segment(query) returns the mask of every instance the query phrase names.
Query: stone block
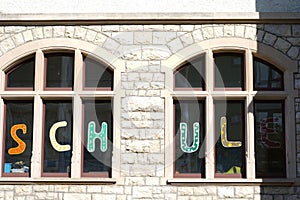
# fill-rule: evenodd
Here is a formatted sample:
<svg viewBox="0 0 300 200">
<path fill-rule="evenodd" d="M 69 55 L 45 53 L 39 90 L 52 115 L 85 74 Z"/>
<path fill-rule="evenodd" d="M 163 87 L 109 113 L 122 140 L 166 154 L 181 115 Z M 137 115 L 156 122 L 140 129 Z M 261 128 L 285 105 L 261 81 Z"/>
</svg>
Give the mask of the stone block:
<svg viewBox="0 0 300 200">
<path fill-rule="evenodd" d="M 134 32 L 134 44 L 152 44 L 153 38 L 152 40 L 153 35 L 152 37 L 152 32 Z"/>
<path fill-rule="evenodd" d="M 192 187 L 179 187 L 178 190 L 178 195 L 183 196 L 192 196 L 194 193 L 194 188 Z"/>
<path fill-rule="evenodd" d="M 247 26 L 245 28 L 245 38 L 248 39 L 255 40 L 256 38 L 257 29 L 253 27 Z"/>
<path fill-rule="evenodd" d="M 45 26 L 47 27 L 43 27 L 44 38 L 49 38 L 53 37 L 53 30 L 52 26 Z"/>
<path fill-rule="evenodd" d="M 293 24 L 292 27 L 292 35 L 295 37 L 300 37 L 300 25 L 298 24 Z M 299 38 L 298 39 L 299 41 Z"/>
<path fill-rule="evenodd" d="M 210 39 L 214 38 L 214 31 L 212 26 L 203 26 L 202 30 L 203 38 L 204 39 Z"/>
<path fill-rule="evenodd" d="M 268 33 L 266 33 L 263 40 L 263 43 L 273 46 L 274 42 L 275 42 L 277 37 L 275 35 Z"/>
<path fill-rule="evenodd" d="M 103 45 L 103 47 L 110 51 L 114 52 L 115 51 L 119 48 L 120 44 L 114 40 L 109 38 L 107 38 Z"/>
<path fill-rule="evenodd" d="M 153 32 L 153 44 L 165 44 L 172 40 L 176 38 L 176 32 Z"/>
<path fill-rule="evenodd" d="M 170 48 L 171 52 L 175 53 L 183 48 L 183 45 L 180 39 L 178 38 L 177 38 L 173 40 L 166 45 Z"/>
<path fill-rule="evenodd" d="M 213 27 L 214 29 L 214 34 L 216 38 L 220 38 L 224 36 L 224 26 L 215 26 Z"/>
<path fill-rule="evenodd" d="M 33 40 L 33 34 L 31 30 L 27 30 L 27 31 L 22 32 L 23 36 L 25 42 L 28 42 Z"/>
<path fill-rule="evenodd" d="M 133 188 L 133 192 L 132 197 L 135 198 L 150 198 L 151 200 L 152 196 L 152 187 L 142 186 L 134 186 Z"/>
<path fill-rule="evenodd" d="M 181 40 L 183 45 L 186 46 L 193 44 L 194 42 L 193 38 L 191 33 L 187 33 L 187 34 L 181 36 L 180 39 Z"/>
<path fill-rule="evenodd" d="M 97 34 L 98 33 L 92 30 L 87 30 L 85 40 L 89 42 L 93 42 L 95 39 Z"/>
<path fill-rule="evenodd" d="M 238 37 L 244 38 L 245 32 L 245 26 L 243 25 L 235 25 L 235 36 Z"/>
<path fill-rule="evenodd" d="M 150 31 L 163 31 L 164 29 L 164 25 L 144 25 L 144 31 L 147 31 L 145 32 Z"/>
<path fill-rule="evenodd" d="M 96 37 L 95 38 L 94 43 L 99 46 L 102 46 L 105 41 L 106 41 L 107 38 L 108 37 L 100 33 L 97 33 Z"/>
<path fill-rule="evenodd" d="M 128 61 L 127 60 L 126 65 L 127 72 L 147 72 L 148 70 L 148 62 L 146 61 Z"/>
<path fill-rule="evenodd" d="M 105 194 L 123 194 L 124 192 L 124 187 L 122 186 L 115 186 L 109 185 L 106 185 L 102 186 L 102 193 Z"/>
<path fill-rule="evenodd" d="M 292 31 L 291 25 L 285 24 L 279 24 L 281 25 L 275 24 L 266 24 L 264 27 L 265 31 L 272 33 L 275 35 L 280 36 L 290 36 L 292 35 L 291 31 Z"/>
<path fill-rule="evenodd" d="M 195 26 L 193 25 L 180 25 L 180 31 L 186 32 L 190 32 L 194 30 Z"/>
<path fill-rule="evenodd" d="M 92 195 L 90 194 L 86 194 L 70 193 L 65 193 L 63 196 L 64 200 L 90 200 L 92 199 Z"/>
<path fill-rule="evenodd" d="M 217 194 L 219 198 L 233 198 L 234 196 L 234 187 L 230 186 L 226 187 L 224 186 L 220 186 L 218 187 L 217 188 L 218 194 Z"/>
<path fill-rule="evenodd" d="M 116 200 L 116 195 L 114 194 L 92 194 L 92 198 L 90 199 L 95 200 Z"/>
<path fill-rule="evenodd" d="M 112 34 L 112 38 L 117 41 L 121 44 L 123 44 L 128 45 L 133 44 L 133 32 L 117 32 L 119 33 L 113 32 Z"/>
<path fill-rule="evenodd" d="M 234 25 L 231 24 L 227 25 L 228 24 L 224 25 L 224 37 L 230 37 L 234 36 L 235 32 L 235 28 Z"/>
<path fill-rule="evenodd" d="M 24 40 L 23 35 L 22 33 L 20 33 L 13 35 L 12 38 L 16 46 L 18 46 L 22 44 L 24 44 Z"/>
<path fill-rule="evenodd" d="M 298 47 L 292 46 L 294 47 L 291 47 L 287 53 L 287 54 L 290 58 L 295 59 L 298 57 L 299 53 L 299 47 Z"/>
<path fill-rule="evenodd" d="M 21 32 L 26 30 L 26 26 L 5 26 L 4 29 L 4 33 L 14 34 L 15 33 Z"/>
<path fill-rule="evenodd" d="M 203 40 L 202 30 L 200 29 L 193 31 L 192 34 L 195 41 L 195 42 L 199 42 Z"/>
<path fill-rule="evenodd" d="M 292 45 L 288 42 L 280 38 L 279 37 L 275 43 L 274 47 L 284 53 L 286 53 L 289 49 L 291 46 Z"/>
<path fill-rule="evenodd" d="M 134 186 L 141 186 L 145 185 L 145 177 L 126 177 L 125 180 L 125 185 Z M 131 194 L 131 187 L 125 187 L 125 193 L 127 194 Z"/>
<path fill-rule="evenodd" d="M 0 50 L 4 53 L 16 47 L 15 46 L 15 45 L 12 39 L 10 38 L 3 40 L 0 44 Z"/>
<path fill-rule="evenodd" d="M 54 187 L 54 191 L 57 192 L 68 192 L 69 190 L 69 186 L 67 185 L 55 185 Z"/>
<path fill-rule="evenodd" d="M 42 39 L 44 37 L 43 28 L 42 27 L 38 27 L 34 29 L 32 29 L 33 37 L 35 39 Z"/>
<path fill-rule="evenodd" d="M 142 25 L 120 25 L 120 31 L 126 32 L 127 31 L 142 31 L 144 30 L 144 26 Z"/>
<path fill-rule="evenodd" d="M 70 185 L 69 188 L 69 192 L 70 192 L 85 193 L 87 189 L 87 186 L 85 185 Z"/>
<path fill-rule="evenodd" d="M 254 190 L 252 186 L 244 186 L 242 187 L 235 187 L 235 197 L 244 198 L 253 198 Z"/>
<path fill-rule="evenodd" d="M 65 33 L 65 26 L 53 26 L 53 37 L 64 37 Z"/>
<path fill-rule="evenodd" d="M 170 50 L 166 47 L 163 45 L 153 45 L 149 46 L 142 46 L 142 59 L 145 60 L 162 60 L 168 58 L 171 54 Z"/>
<path fill-rule="evenodd" d="M 180 31 L 181 30 L 181 26 L 179 25 L 164 25 L 163 28 L 164 31 Z"/>
<path fill-rule="evenodd" d="M 15 187 L 15 193 L 21 196 L 24 195 L 28 195 L 32 194 L 33 190 L 32 185 L 19 185 Z"/>
<path fill-rule="evenodd" d="M 264 37 L 265 32 L 261 30 L 258 30 L 257 33 L 257 41 L 262 42 Z"/>
<path fill-rule="evenodd" d="M 102 31 L 105 32 L 119 32 L 120 30 L 120 26 L 118 25 L 103 25 L 102 27 Z"/>
<path fill-rule="evenodd" d="M 137 163 L 137 154 L 135 153 L 128 153 L 124 154 L 121 154 L 121 163 L 129 164 L 133 164 Z"/>
<path fill-rule="evenodd" d="M 147 164 L 149 165 L 141 164 L 135 164 L 130 167 L 130 176 L 145 177 L 154 177 L 155 175 L 156 166 L 154 165 Z"/>
<path fill-rule="evenodd" d="M 75 30 L 73 26 L 66 26 L 65 35 L 65 37 L 69 38 L 73 38 L 74 36 L 74 34 Z"/>
</svg>

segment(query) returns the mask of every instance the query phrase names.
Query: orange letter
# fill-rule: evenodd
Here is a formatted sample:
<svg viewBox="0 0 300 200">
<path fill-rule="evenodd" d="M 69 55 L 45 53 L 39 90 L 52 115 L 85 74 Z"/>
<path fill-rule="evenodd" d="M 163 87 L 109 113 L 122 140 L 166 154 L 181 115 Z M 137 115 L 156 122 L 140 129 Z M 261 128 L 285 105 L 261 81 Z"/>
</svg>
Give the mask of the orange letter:
<svg viewBox="0 0 300 200">
<path fill-rule="evenodd" d="M 27 130 L 27 126 L 24 124 L 17 124 L 13 126 L 12 125 L 10 133 L 12 137 L 18 144 L 18 146 L 13 148 L 11 148 L 8 150 L 8 154 L 11 155 L 16 155 L 20 154 L 24 152 L 26 148 L 26 144 L 18 137 L 16 132 L 19 130 L 19 129 L 23 131 L 23 134 L 26 134 Z"/>
</svg>

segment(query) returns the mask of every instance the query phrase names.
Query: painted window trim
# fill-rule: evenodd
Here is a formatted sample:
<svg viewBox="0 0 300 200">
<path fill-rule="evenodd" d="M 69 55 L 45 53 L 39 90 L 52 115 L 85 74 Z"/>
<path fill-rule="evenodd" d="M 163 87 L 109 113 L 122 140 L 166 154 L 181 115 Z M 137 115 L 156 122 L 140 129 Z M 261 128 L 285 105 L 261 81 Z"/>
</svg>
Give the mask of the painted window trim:
<svg viewBox="0 0 300 200">
<path fill-rule="evenodd" d="M 31 55 L 34 51 L 35 55 L 35 74 L 44 74 L 44 69 L 38 66 L 44 64 L 44 53 L 55 51 L 59 52 L 74 52 L 75 56 L 74 67 L 78 72 L 78 67 L 82 65 L 82 55 L 92 54 L 94 58 L 101 60 L 105 63 L 109 63 L 114 74 L 117 74 L 116 79 L 113 79 L 114 89 L 109 91 L 83 91 L 80 81 L 74 82 L 74 91 L 50 91 L 44 90 L 43 78 L 35 78 L 35 91 L 18 91 L 18 96 L 14 91 L 5 91 L 5 85 L 1 86 L 0 91 L 0 110 L 4 110 L 4 100 L 17 100 L 19 99 L 26 100 L 30 99 L 34 101 L 34 115 L 35 120 L 40 118 L 42 115 L 42 100 L 46 100 L 67 99 L 74 98 L 78 105 L 81 104 L 82 99 L 104 98 L 111 98 L 114 104 L 120 100 L 120 95 L 115 93 L 114 90 L 119 87 L 115 87 L 116 83 L 120 81 L 121 77 L 121 72 L 125 67 L 125 63 L 119 60 L 108 52 L 103 49 L 98 49 L 96 53 L 91 51 L 96 49 L 97 47 L 88 43 L 79 41 L 79 44 L 74 43 L 73 39 L 58 39 L 61 43 L 56 49 L 57 43 L 56 39 L 49 39 L 44 43 L 35 45 L 36 41 L 27 44 L 19 47 L 13 50 L 22 55 L 14 59 L 2 57 L 6 62 L 5 67 L 1 66 L 1 76 L 5 78 L 5 72 L 8 67 L 10 62 L 16 62 L 21 59 L 27 54 Z M 37 150 L 36 147 L 32 156 L 33 167 L 35 169 L 29 178 L 17 177 L 20 182 L 43 181 L 51 180 L 59 182 L 61 180 L 54 177 L 42 177 L 41 174 L 42 171 L 40 162 L 41 160 L 38 155 L 41 154 L 41 148 Z M 67 178 L 67 181 L 73 181 L 115 183 L 119 178 L 119 172 L 115 170 L 112 170 L 112 177 L 108 178 L 103 178 L 99 177 L 96 181 L 95 178 L 83 177 L 80 176 L 80 169 L 76 170 L 72 170 L 71 178 Z M 121 165 L 117 159 L 118 153 L 113 156 L 112 166 L 117 166 Z M 73 154 L 72 163 L 77 160 L 80 159 L 76 150 Z M 36 133 L 42 131 L 40 124 L 35 126 L 33 132 Z M 9 181 L 15 179 L 16 177 L 11 178 L 9 177 L 0 177 L 0 181 Z M 40 143 L 42 137 L 38 136 L 33 138 L 33 143 L 35 142 Z M 118 138 L 115 136 L 119 132 L 115 125 L 113 131 L 114 138 Z M 120 115 L 119 111 L 114 110 L 114 116 L 118 117 Z M 72 140 L 80 144 L 80 138 Z M 2 124 L 5 116 L 1 115 L 0 118 Z M 112 123 L 116 123 L 120 119 L 114 119 Z M 80 46 L 82 50 L 76 49 L 76 45 Z M 1 159 L 1 170 L 1 172 L 3 168 Z M 5 84 L 5 81 L 1 81 L 1 84 Z M 74 95 L 79 94 L 80 98 Z M 65 46 L 60 45 L 65 42 Z M 42 50 L 38 47 L 42 45 Z M 82 76 L 78 78 L 82 81 Z M 31 47 L 29 49 L 23 46 Z M 25 51 L 29 53 L 24 53 Z"/>
<path fill-rule="evenodd" d="M 232 178 L 220 179 L 214 178 L 214 174 L 212 170 L 214 157 L 212 151 L 206 150 L 205 154 L 209 161 L 206 162 L 206 178 L 202 179 L 198 178 L 174 178 L 172 168 L 167 165 L 165 171 L 167 182 L 171 184 L 184 183 L 208 183 L 235 182 L 239 184 L 243 182 L 251 182 L 260 184 L 267 183 L 281 182 L 287 184 L 295 182 L 296 178 L 295 157 L 295 141 L 288 139 L 295 132 L 293 107 L 289 108 L 287 105 L 293 105 L 297 93 L 291 82 L 294 71 L 297 71 L 297 63 L 291 60 L 286 56 L 274 49 L 263 44 L 254 42 L 247 42 L 243 39 L 214 39 L 208 42 L 204 41 L 182 50 L 177 53 L 181 56 L 173 56 L 161 64 L 164 66 L 171 66 L 163 71 L 168 74 L 173 74 L 177 67 L 187 59 L 194 57 L 195 55 L 206 54 L 206 58 L 212 60 L 213 56 L 213 52 L 226 51 L 235 52 L 239 52 L 243 51 L 245 55 L 245 73 L 253 73 L 252 55 L 269 62 L 277 67 L 283 72 L 284 78 L 284 91 L 257 91 L 253 91 L 253 79 L 246 78 L 245 91 L 214 91 L 211 93 L 204 91 L 186 91 L 168 90 L 163 95 L 166 99 L 166 130 L 170 132 L 173 125 L 167 126 L 174 123 L 169 118 L 174 115 L 171 105 L 174 98 L 180 98 L 184 99 L 193 98 L 200 98 L 204 99 L 211 105 L 214 99 L 224 99 L 224 95 L 232 99 L 245 99 L 245 106 L 250 106 L 254 96 L 256 100 L 264 99 L 264 96 L 272 100 L 285 100 L 285 104 L 286 112 L 284 113 L 285 117 L 294 120 L 286 122 L 285 129 L 289 134 L 285 137 L 286 144 L 291 144 L 286 146 L 286 151 L 290 152 L 286 158 L 286 178 L 280 179 L 279 178 L 265 179 L 255 178 L 254 152 L 254 138 L 248 137 L 254 134 L 254 125 L 252 128 L 248 124 L 254 124 L 253 115 L 246 110 L 245 120 L 250 123 L 246 124 L 246 134 L 247 144 L 246 149 L 247 159 L 246 157 L 247 168 L 251 169 L 246 172 L 246 177 L 238 180 Z M 208 77 L 207 82 L 213 85 L 212 74 L 212 69 L 205 73 Z M 172 139 L 168 134 L 166 137 L 166 145 L 172 145 Z M 173 86 L 173 80 L 166 80 L 167 87 Z M 172 152 L 172 148 L 167 148 L 165 155 L 167 156 Z M 206 142 L 206 147 L 212 143 L 212 140 Z M 207 115 L 205 119 L 212 120 L 211 116 Z M 167 158 L 167 163 L 171 163 L 172 158 Z M 207 65 L 211 66 L 212 61 L 208 61 Z M 208 85 L 208 90 L 213 90 Z M 203 50 L 199 50 L 199 44 Z"/>
</svg>

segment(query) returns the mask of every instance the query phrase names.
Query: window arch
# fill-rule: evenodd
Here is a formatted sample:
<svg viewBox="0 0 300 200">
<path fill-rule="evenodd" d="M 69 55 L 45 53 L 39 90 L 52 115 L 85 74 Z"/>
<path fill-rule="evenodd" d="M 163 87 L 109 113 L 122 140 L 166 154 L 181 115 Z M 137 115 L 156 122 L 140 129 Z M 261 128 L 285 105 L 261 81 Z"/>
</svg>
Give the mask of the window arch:
<svg viewBox="0 0 300 200">
<path fill-rule="evenodd" d="M 6 81 L 1 93 L 1 109 L 4 113 L 3 120 L 5 131 L 3 139 L 8 140 L 1 149 L 2 153 L 6 154 L 1 161 L 1 177 L 29 177 L 33 178 L 52 177 L 66 177 L 58 180 L 78 178 L 88 180 L 83 177 L 101 177 L 110 179 L 105 181 L 112 181 L 117 175 L 111 166 L 117 164 L 117 159 L 112 157 L 113 145 L 117 126 L 112 126 L 115 120 L 112 116 L 118 117 L 119 113 L 112 109 L 113 105 L 120 97 L 113 93 L 119 85 L 114 82 L 120 80 L 119 70 L 123 69 L 123 63 L 101 49 L 84 43 L 80 47 L 93 50 L 93 51 L 75 49 L 70 42 L 66 40 L 66 48 L 61 47 L 55 48 L 54 41 L 49 40 L 49 44 L 42 43 L 46 46 L 35 45 L 31 44 L 29 49 L 22 46 L 12 51 L 20 52 L 25 49 L 32 55 L 32 50 L 36 52 L 34 56 L 26 56 L 28 60 L 20 57 L 12 62 L 19 63 L 11 67 L 8 62 L 9 70 L 5 71 L 5 67 L 1 67 Z M 13 72 L 24 66 L 24 73 L 28 67 L 33 68 L 33 78 L 31 78 L 32 87 L 14 87 L 14 93 L 10 92 L 11 87 L 7 80 L 14 76 Z M 85 89 L 85 81 L 89 80 L 91 73 L 86 73 L 86 60 L 93 64 L 93 72 L 100 68 L 105 76 L 99 76 L 99 84 L 89 90 Z M 92 159 L 100 164 L 95 167 L 90 164 Z M 111 59 L 110 64 L 106 64 L 107 59 Z M 113 67 L 114 61 L 119 68 Z M 101 113 L 106 112 L 104 119 Z M 105 61 L 99 58 L 105 56 Z M 95 77 L 91 77 L 95 83 Z M 25 116 L 24 120 L 18 120 Z M 12 150 L 17 151 L 14 155 Z M 22 55 L 27 54 L 22 51 Z"/>
<path fill-rule="evenodd" d="M 291 110 L 295 93 L 292 87 L 293 83 L 289 82 L 293 72 L 292 66 L 297 66 L 274 50 L 260 44 L 255 48 L 244 47 L 233 41 L 226 41 L 223 47 L 214 42 L 208 43 L 204 42 L 189 48 L 190 52 L 184 51 L 179 52 L 179 56 L 174 56 L 162 64 L 173 66 L 173 71 L 166 69 L 166 73 L 173 73 L 174 77 L 173 81 L 174 87 L 170 93 L 173 98 L 167 98 L 166 110 L 169 110 L 173 104 L 172 112 L 173 118 L 165 122 L 173 125 L 166 128 L 174 135 L 166 140 L 171 142 L 174 137 L 173 149 L 168 150 L 167 155 L 174 154 L 172 167 L 165 169 L 169 177 L 186 179 L 170 179 L 169 182 L 200 182 L 215 181 L 220 178 L 232 178 L 239 182 L 237 178 L 250 179 L 258 181 L 264 178 L 288 178 L 295 177 L 294 158 L 294 140 L 288 137 L 293 137 L 294 129 L 292 120 L 286 121 L 286 117 L 294 119 Z M 194 80 L 204 81 L 206 88 L 200 92 L 197 87 L 176 87 L 176 74 L 184 70 L 185 64 L 179 64 L 183 57 L 189 57 L 193 58 L 204 57 L 208 60 L 205 62 L 202 77 L 194 72 Z M 264 75 L 266 84 L 258 87 L 259 79 L 255 76 L 259 73 Z M 216 84 L 216 75 L 226 78 Z M 195 55 L 201 45 L 202 51 L 197 57 Z M 271 54 L 278 55 L 272 62 L 267 62 L 273 58 Z M 197 118 L 196 112 L 205 119 Z M 279 61 L 279 67 L 273 64 Z M 229 83 L 234 80 L 235 86 Z M 172 85 L 170 80 L 167 85 Z M 196 122 L 198 129 L 194 127 Z M 187 178 L 198 178 L 192 180 Z M 286 153 L 291 152 L 292 156 Z M 280 61 L 279 57 L 285 61 Z M 183 76 L 188 81 L 188 78 Z"/>
</svg>

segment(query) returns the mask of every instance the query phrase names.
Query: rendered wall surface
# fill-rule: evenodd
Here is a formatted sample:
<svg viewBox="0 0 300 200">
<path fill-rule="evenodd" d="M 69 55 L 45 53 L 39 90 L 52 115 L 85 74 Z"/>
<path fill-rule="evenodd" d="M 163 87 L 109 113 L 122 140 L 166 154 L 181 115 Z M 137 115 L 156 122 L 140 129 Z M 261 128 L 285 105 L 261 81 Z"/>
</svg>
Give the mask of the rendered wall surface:
<svg viewBox="0 0 300 200">
<path fill-rule="evenodd" d="M 63 1 L 57 0 L 46 0 L 42 1 L 36 0 L 25 0 L 21 1 L 15 0 L 0 0 L 0 13 L 38 13 L 36 14 L 45 13 L 112 13 L 134 13 L 153 12 L 157 13 L 174 12 L 182 13 L 183 12 L 300 12 L 299 0 L 230 0 L 232 1 L 224 0 L 212 0 L 208 1 L 204 0 L 188 0 L 184 1 L 176 0 L 121 0 L 123 1 L 113 0 L 108 1 L 100 0 L 86 0 L 88 1 L 72 0 Z"/>
</svg>

